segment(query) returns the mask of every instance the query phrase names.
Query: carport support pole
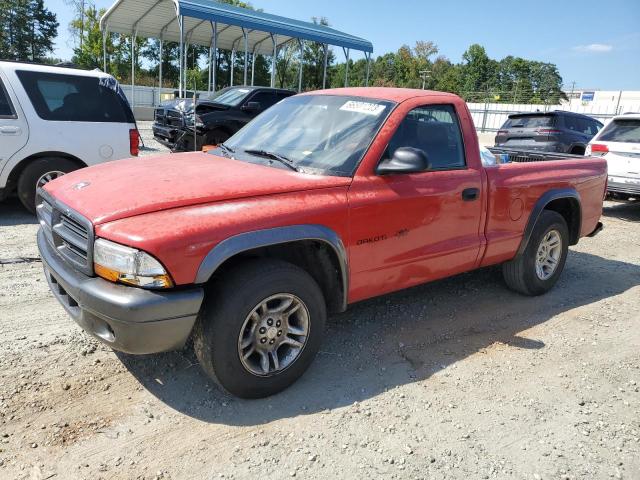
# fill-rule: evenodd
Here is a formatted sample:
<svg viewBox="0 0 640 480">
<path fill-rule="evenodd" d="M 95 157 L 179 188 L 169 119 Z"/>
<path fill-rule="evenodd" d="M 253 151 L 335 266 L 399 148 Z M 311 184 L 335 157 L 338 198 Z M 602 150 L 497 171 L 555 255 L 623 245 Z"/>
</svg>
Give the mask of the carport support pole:
<svg viewBox="0 0 640 480">
<path fill-rule="evenodd" d="M 322 89 L 326 88 L 327 71 L 328 53 L 328 44 L 323 45 L 324 49 L 324 53 L 323 70 L 323 74 Z"/>
<path fill-rule="evenodd" d="M 346 60 L 345 67 L 345 79 L 344 86 L 348 88 L 348 81 L 349 63 L 349 59 L 350 49 L 348 48 L 345 49 L 343 46 L 343 51 L 345 55 Z"/>
<path fill-rule="evenodd" d="M 365 86 L 367 86 L 368 88 L 369 81 L 370 67 L 371 53 L 365 53 L 366 59 L 366 67 Z"/>
<path fill-rule="evenodd" d="M 179 46 L 179 97 L 182 98 L 183 94 L 183 60 L 184 52 L 183 48 L 184 42 L 183 15 L 178 17 L 180 39 Z"/>
<path fill-rule="evenodd" d="M 230 86 L 234 86 L 234 76 L 235 56 L 236 56 L 235 45 L 232 50 L 231 60 L 230 77 Z"/>
<path fill-rule="evenodd" d="M 216 92 L 217 68 L 217 52 L 218 54 L 217 45 L 217 39 L 218 35 L 217 26 L 217 22 L 212 22 L 213 36 L 213 46 L 212 44 L 213 52 L 212 78 L 212 92 Z"/>
<path fill-rule="evenodd" d="M 244 41 L 244 66 L 243 85 L 247 86 L 248 72 L 248 36 L 247 32 L 243 27 L 242 30 Z"/>
<path fill-rule="evenodd" d="M 254 47 L 252 51 L 252 56 L 251 75 L 251 86 L 254 86 L 255 82 L 255 63 L 256 55 L 255 50 L 256 52 L 256 47 L 254 44 Z"/>
<path fill-rule="evenodd" d="M 163 35 L 161 34 L 160 38 L 159 47 L 159 74 L 158 97 L 158 104 L 162 103 L 161 102 L 161 93 L 163 77 L 163 43 L 164 43 L 163 39 Z"/>
<path fill-rule="evenodd" d="M 302 92 L 302 88 L 303 66 L 304 44 L 302 39 L 298 39 L 299 47 L 300 47 L 299 56 L 299 68 L 298 89 L 298 93 Z"/>
<path fill-rule="evenodd" d="M 103 32 L 102 38 L 103 54 L 103 70 L 106 74 L 107 72 L 107 59 L 106 44 L 108 32 L 108 25 Z"/>
<path fill-rule="evenodd" d="M 133 31 L 131 38 L 131 106 L 134 107 L 135 105 L 134 89 L 135 83 L 135 43 L 137 36 L 137 31 Z"/>
<path fill-rule="evenodd" d="M 275 35 L 271 35 L 271 36 L 273 43 L 273 54 L 272 58 L 271 79 L 270 85 L 273 89 L 275 86 L 275 82 L 277 63 L 277 35 L 273 34 Z"/>
</svg>

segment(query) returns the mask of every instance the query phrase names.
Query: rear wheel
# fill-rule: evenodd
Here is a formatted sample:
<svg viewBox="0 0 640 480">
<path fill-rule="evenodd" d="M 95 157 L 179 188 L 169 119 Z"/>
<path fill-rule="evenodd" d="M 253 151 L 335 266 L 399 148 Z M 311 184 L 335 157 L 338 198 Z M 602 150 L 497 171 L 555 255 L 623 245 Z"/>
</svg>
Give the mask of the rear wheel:
<svg viewBox="0 0 640 480">
<path fill-rule="evenodd" d="M 555 211 L 543 210 L 534 228 L 528 243 L 524 251 L 512 260 L 503 264 L 503 274 L 505 281 L 510 288 L 520 293 L 533 296 L 545 293 L 555 285 L 564 267 L 568 251 L 569 237 L 568 228 L 564 217 Z"/>
<path fill-rule="evenodd" d="M 286 388 L 299 378 L 313 361 L 322 339 L 326 315 L 325 301 L 319 286 L 307 272 L 294 265 L 279 260 L 256 260 L 239 266 L 222 280 L 222 285 L 214 286 L 207 296 L 194 332 L 194 347 L 199 360 L 205 372 L 227 391 L 237 396 L 245 398 L 259 398 L 274 394 Z"/>
<path fill-rule="evenodd" d="M 44 157 L 35 160 L 27 165 L 19 177 L 17 187 L 18 196 L 23 205 L 31 212 L 35 214 L 35 197 L 37 188 L 41 188 L 47 183 L 63 175 L 79 168 L 77 164 L 69 159 L 57 157 Z"/>
</svg>

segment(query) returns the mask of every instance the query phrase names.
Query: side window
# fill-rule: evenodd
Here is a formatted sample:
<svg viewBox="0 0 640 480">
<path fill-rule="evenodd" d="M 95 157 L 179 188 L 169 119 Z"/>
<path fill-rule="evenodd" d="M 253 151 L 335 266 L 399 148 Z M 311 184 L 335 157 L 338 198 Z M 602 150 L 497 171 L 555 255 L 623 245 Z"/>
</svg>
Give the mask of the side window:
<svg viewBox="0 0 640 480">
<path fill-rule="evenodd" d="M 109 77 L 102 78 L 32 71 L 16 71 L 18 76 L 39 117 L 45 120 L 55 121 L 106 122 L 133 123 L 133 116 L 131 110 L 115 80 Z"/>
<path fill-rule="evenodd" d="M 574 117 L 570 115 L 566 115 L 564 118 L 564 122 L 567 129 L 574 132 L 582 133 L 582 130 L 581 119 Z"/>
<path fill-rule="evenodd" d="M 0 81 L 0 118 L 16 118 L 15 112 L 12 105 L 7 92 L 1 78 Z"/>
<path fill-rule="evenodd" d="M 402 147 L 410 147 L 423 150 L 426 154 L 432 170 L 461 168 L 466 165 L 461 131 L 455 110 L 452 105 L 431 105 L 417 108 L 409 112 L 396 131 L 389 144 L 385 153 L 386 158 L 392 157 L 396 149 Z"/>
<path fill-rule="evenodd" d="M 273 92 L 261 91 L 263 92 L 258 92 L 251 97 L 248 101 L 251 102 L 256 102 L 260 103 L 261 109 L 265 110 L 274 105 L 277 101 L 276 97 Z"/>
<path fill-rule="evenodd" d="M 589 135 L 594 136 L 599 130 L 601 126 L 598 122 L 591 120 L 585 120 L 585 133 Z"/>
</svg>

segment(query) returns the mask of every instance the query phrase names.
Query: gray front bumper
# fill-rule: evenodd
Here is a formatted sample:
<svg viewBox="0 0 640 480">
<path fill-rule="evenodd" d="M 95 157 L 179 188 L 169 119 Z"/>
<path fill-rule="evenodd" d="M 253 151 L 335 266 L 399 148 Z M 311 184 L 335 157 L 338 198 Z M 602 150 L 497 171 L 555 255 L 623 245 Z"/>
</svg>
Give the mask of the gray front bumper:
<svg viewBox="0 0 640 480">
<path fill-rule="evenodd" d="M 87 332 L 115 350 L 137 354 L 153 353 L 177 349 L 183 346 L 190 335 L 204 296 L 203 288 L 197 287 L 167 291 L 156 291 L 115 284 L 98 277 L 89 277 L 70 266 L 58 255 L 40 230 L 38 234 L 38 247 L 43 261 L 46 277 L 53 294 L 73 319 Z"/>
</svg>

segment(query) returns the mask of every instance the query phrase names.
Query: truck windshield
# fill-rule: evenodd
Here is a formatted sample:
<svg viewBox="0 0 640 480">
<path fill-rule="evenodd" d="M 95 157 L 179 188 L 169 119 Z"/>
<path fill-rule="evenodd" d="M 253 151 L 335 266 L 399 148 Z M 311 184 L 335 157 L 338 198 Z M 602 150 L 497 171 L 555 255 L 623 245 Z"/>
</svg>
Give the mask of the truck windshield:
<svg viewBox="0 0 640 480">
<path fill-rule="evenodd" d="M 209 99 L 214 102 L 229 106 L 235 106 L 239 105 L 251 90 L 246 88 L 229 88 L 221 91 L 216 95 L 211 96 Z"/>
<path fill-rule="evenodd" d="M 264 112 L 224 143 L 237 159 L 253 160 L 251 152 L 264 152 L 286 158 L 300 170 L 329 175 L 351 176 L 380 127 L 387 117 L 393 106 L 393 102 L 345 96 L 319 95 L 301 95 L 287 98 Z"/>
</svg>

